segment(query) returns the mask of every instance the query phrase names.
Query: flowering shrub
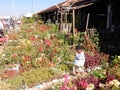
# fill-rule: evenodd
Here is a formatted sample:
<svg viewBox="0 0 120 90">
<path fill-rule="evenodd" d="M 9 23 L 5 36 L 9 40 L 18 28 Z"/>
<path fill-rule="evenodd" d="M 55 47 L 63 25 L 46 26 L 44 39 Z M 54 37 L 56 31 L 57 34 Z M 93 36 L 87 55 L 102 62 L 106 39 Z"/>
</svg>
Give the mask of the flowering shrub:
<svg viewBox="0 0 120 90">
<path fill-rule="evenodd" d="M 114 79 L 113 79 L 109 81 L 105 80 L 103 84 L 99 79 L 99 78 L 93 76 L 89 76 L 84 78 L 80 78 L 72 79 L 72 80 L 67 77 L 69 76 L 65 76 L 65 79 L 63 83 L 61 84 L 59 84 L 59 89 L 57 86 L 57 89 L 55 88 L 57 85 L 54 87 L 54 90 L 102 90 L 100 89 L 105 90 L 109 90 L 107 89 L 112 90 L 114 88 L 115 90 L 118 89 L 116 90 L 120 89 L 120 82 L 118 80 Z"/>
<path fill-rule="evenodd" d="M 4 71 L 1 75 L 4 80 L 6 78 L 11 79 L 15 76 L 21 74 L 21 78 L 20 82 L 23 80 L 27 83 L 28 86 L 32 86 L 36 84 L 36 83 L 40 83 L 49 80 L 53 78 L 57 75 L 62 73 L 62 71 L 68 71 L 72 69 L 72 65 L 71 63 L 73 59 L 74 61 L 75 55 L 74 45 L 72 44 L 77 44 L 79 43 L 84 47 L 85 51 L 85 57 L 86 59 L 85 64 L 85 68 L 88 68 L 93 69 L 98 66 L 106 64 L 108 62 L 109 56 L 102 53 L 98 53 L 96 43 L 95 45 L 92 41 L 86 34 L 82 33 L 78 33 L 78 36 L 67 35 L 63 33 L 58 32 L 56 27 L 54 26 L 56 25 L 49 25 L 39 24 L 34 22 L 34 19 L 24 21 L 25 25 L 22 26 L 20 32 L 16 32 L 14 31 L 8 35 L 8 39 L 7 43 L 4 48 L 5 48 L 0 57 L 0 66 L 2 67 L 7 65 L 16 63 L 21 65 L 20 66 L 25 69 L 19 73 L 13 70 L 4 70 Z M 95 78 L 95 75 L 80 79 L 78 78 L 74 80 L 69 80 L 68 76 L 66 74 L 64 84 L 60 85 L 59 90 L 77 90 L 81 89 L 85 90 L 91 90 L 95 89 L 99 87 L 99 83 L 103 76 L 99 74 L 97 74 Z M 112 81 L 115 77 L 111 75 L 113 74 L 107 74 L 104 79 L 105 83 L 108 82 Z M 51 68 L 56 68 L 52 71 Z M 13 78 L 12 82 L 13 81 L 15 83 Z M 19 87 L 20 84 L 17 86 Z"/>
<path fill-rule="evenodd" d="M 57 64 L 62 61 L 66 60 L 70 60 L 69 59 L 70 54 L 68 57 L 65 57 L 65 54 L 69 52 L 69 51 L 68 47 L 63 44 L 64 43 L 60 41 L 59 38 L 55 38 L 57 37 L 53 34 L 52 34 L 53 32 L 50 27 L 51 26 L 42 25 L 43 28 L 42 29 L 38 29 L 36 30 L 27 28 L 24 30 L 19 31 L 21 32 L 14 32 L 11 34 L 7 36 L 9 36 L 9 40 L 6 46 L 2 56 L 0 61 L 2 66 L 2 64 L 17 63 L 19 62 L 23 67 L 27 68 L 39 66 L 39 67 L 44 66 L 51 66 L 46 64 Z M 63 57 L 63 59 L 59 59 L 62 57 Z M 43 34 L 43 30 L 45 30 L 44 32 Z M 46 27 L 46 31 L 45 29 Z M 67 49 L 64 49 L 65 48 Z M 43 64 L 45 65 L 42 65 Z"/>
<path fill-rule="evenodd" d="M 107 63 L 108 63 L 109 57 L 110 56 L 102 53 L 97 53 L 97 52 L 93 54 L 91 54 L 88 52 L 89 53 L 85 53 L 85 59 L 86 57 L 85 66 L 87 68 L 91 68 L 92 69 L 99 66 L 99 65 L 103 65 L 102 66 Z"/>
</svg>

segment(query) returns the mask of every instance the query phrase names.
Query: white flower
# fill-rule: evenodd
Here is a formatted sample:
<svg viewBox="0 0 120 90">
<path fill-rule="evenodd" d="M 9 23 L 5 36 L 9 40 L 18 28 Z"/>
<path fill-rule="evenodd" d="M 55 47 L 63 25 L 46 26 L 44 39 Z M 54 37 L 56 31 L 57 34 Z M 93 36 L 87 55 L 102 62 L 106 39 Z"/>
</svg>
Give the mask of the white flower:
<svg viewBox="0 0 120 90">
<path fill-rule="evenodd" d="M 2 57 L 5 57 L 7 55 L 3 54 L 2 53 Z"/>
<path fill-rule="evenodd" d="M 117 57 L 120 59 L 120 56 Z"/>
<path fill-rule="evenodd" d="M 43 85 L 46 85 L 46 83 L 43 83 Z"/>
<path fill-rule="evenodd" d="M 12 42 L 14 40 L 10 40 L 7 42 Z"/>
<path fill-rule="evenodd" d="M 44 52 L 43 54 L 42 52 L 41 57 L 45 56 Z"/>
<path fill-rule="evenodd" d="M 89 84 L 87 88 L 85 89 L 88 90 L 93 90 L 94 88 L 94 84 Z"/>
<path fill-rule="evenodd" d="M 51 85 L 50 82 L 47 82 L 46 85 L 50 86 Z"/>
<path fill-rule="evenodd" d="M 116 87 L 119 87 L 120 83 L 118 80 L 114 79 L 113 81 L 113 85 Z"/>
<path fill-rule="evenodd" d="M 115 82 L 111 81 L 108 83 L 112 86 L 114 83 Z"/>
<path fill-rule="evenodd" d="M 43 41 L 44 40 L 39 41 L 42 43 Z"/>
<path fill-rule="evenodd" d="M 40 35 L 35 35 L 35 38 L 38 38 L 39 36 Z"/>
<path fill-rule="evenodd" d="M 58 81 L 59 80 L 55 79 L 51 81 L 54 83 L 57 83 Z"/>
<path fill-rule="evenodd" d="M 104 87 L 106 85 L 101 83 L 100 82 L 99 87 Z"/>
<path fill-rule="evenodd" d="M 59 79 L 60 82 L 63 82 L 65 80 L 63 79 Z"/>
<path fill-rule="evenodd" d="M 52 81 L 50 81 L 49 83 L 51 86 L 52 82 Z"/>
<path fill-rule="evenodd" d="M 34 90 L 32 88 L 28 88 L 28 90 Z"/>
<path fill-rule="evenodd" d="M 50 38 L 51 34 L 48 34 L 48 40 Z"/>
<path fill-rule="evenodd" d="M 36 57 L 36 62 L 37 60 L 41 61 L 42 59 L 42 57 L 38 57 L 37 59 Z"/>
</svg>

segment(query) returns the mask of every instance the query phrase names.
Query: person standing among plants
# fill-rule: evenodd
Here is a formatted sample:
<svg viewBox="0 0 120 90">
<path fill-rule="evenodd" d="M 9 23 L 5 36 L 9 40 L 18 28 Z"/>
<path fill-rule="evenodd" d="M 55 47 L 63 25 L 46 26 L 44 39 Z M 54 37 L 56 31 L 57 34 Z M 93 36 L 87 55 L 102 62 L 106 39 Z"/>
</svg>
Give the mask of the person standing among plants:
<svg viewBox="0 0 120 90">
<path fill-rule="evenodd" d="M 83 48 L 81 45 L 77 45 L 75 49 L 76 49 L 76 54 L 75 59 L 73 63 L 74 64 L 73 69 L 73 75 L 76 75 L 76 73 L 80 73 L 82 76 L 82 74 L 84 71 L 84 66 L 85 60 L 85 56 Z"/>
</svg>

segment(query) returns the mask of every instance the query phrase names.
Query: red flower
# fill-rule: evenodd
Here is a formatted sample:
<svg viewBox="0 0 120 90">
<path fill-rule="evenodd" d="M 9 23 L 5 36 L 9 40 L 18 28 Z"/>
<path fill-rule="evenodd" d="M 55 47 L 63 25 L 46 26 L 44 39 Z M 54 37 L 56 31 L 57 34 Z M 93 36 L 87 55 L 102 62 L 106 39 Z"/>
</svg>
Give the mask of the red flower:
<svg viewBox="0 0 120 90">
<path fill-rule="evenodd" d="M 38 49 L 40 53 L 41 52 L 43 51 L 43 47 L 39 47 Z"/>
<path fill-rule="evenodd" d="M 28 32 L 32 32 L 32 30 L 30 29 L 28 30 L 26 31 Z"/>
<path fill-rule="evenodd" d="M 31 36 L 30 39 L 32 41 L 36 41 L 38 39 L 33 36 Z"/>
<path fill-rule="evenodd" d="M 16 58 L 17 56 L 17 54 L 12 54 L 11 57 Z"/>
<path fill-rule="evenodd" d="M 28 61 L 31 60 L 31 56 L 27 55 L 24 55 L 24 61 Z"/>
<path fill-rule="evenodd" d="M 51 41 L 46 39 L 45 41 L 44 39 L 44 44 L 49 47 L 51 46 Z"/>
</svg>

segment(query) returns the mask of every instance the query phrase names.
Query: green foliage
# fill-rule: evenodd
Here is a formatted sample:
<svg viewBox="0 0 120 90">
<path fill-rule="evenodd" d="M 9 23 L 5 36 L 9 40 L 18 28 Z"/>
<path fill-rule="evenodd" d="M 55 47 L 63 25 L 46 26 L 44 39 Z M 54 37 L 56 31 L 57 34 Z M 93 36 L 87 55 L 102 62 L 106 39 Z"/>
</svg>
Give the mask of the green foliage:
<svg viewBox="0 0 120 90">
<path fill-rule="evenodd" d="M 22 20 L 23 25 L 24 24 L 28 24 L 36 22 L 40 24 L 44 23 L 40 20 L 40 16 L 35 14 L 31 17 L 23 17 Z"/>
<path fill-rule="evenodd" d="M 66 34 L 64 37 L 65 44 L 70 45 L 76 44 L 74 45 L 79 44 L 85 43 L 84 42 L 84 37 L 83 37 L 85 33 L 83 32 L 79 32 L 74 36 L 71 34 Z"/>
<path fill-rule="evenodd" d="M 99 33 L 97 31 L 96 29 L 94 33 L 92 37 L 91 35 L 90 37 L 93 42 L 97 47 L 98 51 L 99 49 Z"/>
<path fill-rule="evenodd" d="M 114 75 L 115 75 L 115 76 L 119 81 L 120 79 L 120 67 L 116 66 L 114 68 L 113 66 L 110 70 L 110 73 Z"/>
<path fill-rule="evenodd" d="M 13 77 L 15 78 L 7 79 L 6 82 L 9 83 L 12 87 L 11 86 L 12 90 L 17 90 L 22 87 L 23 87 L 24 84 L 28 85 L 30 87 L 34 86 L 36 84 L 41 83 L 52 80 L 53 79 L 60 77 L 63 72 L 62 70 L 55 68 L 38 68 L 34 69 L 29 70 L 31 71 L 26 71 L 19 76 L 20 75 Z M 25 83 L 23 83 L 24 80 Z"/>
<path fill-rule="evenodd" d="M 33 86 L 35 84 L 40 83 L 51 80 L 53 78 L 55 78 L 55 75 L 58 75 L 62 73 L 55 73 L 53 69 L 45 68 L 36 68 L 38 69 L 34 69 L 30 71 L 25 72 L 22 76 L 23 76 L 24 80 L 28 86 Z M 51 73 L 51 71 L 52 71 L 52 72 Z"/>
<path fill-rule="evenodd" d="M 113 87 L 112 85 L 111 90 L 120 90 L 120 86 L 119 88 L 114 86 Z"/>
<path fill-rule="evenodd" d="M 101 81 L 101 79 L 105 79 L 106 77 L 106 73 L 105 72 L 107 71 L 103 70 L 95 70 L 97 71 L 93 71 L 92 74 L 93 76 L 98 77 Z"/>
<path fill-rule="evenodd" d="M 50 73 L 53 75 L 59 75 L 64 72 L 59 68 L 54 68 L 54 67 L 50 69 Z"/>
<path fill-rule="evenodd" d="M 16 77 L 6 80 L 7 83 L 10 83 L 11 87 L 11 90 L 18 90 L 21 86 L 22 88 L 22 83 L 23 79 L 22 76 L 16 76 Z"/>
<path fill-rule="evenodd" d="M 110 64 L 112 67 L 115 66 L 120 66 L 120 56 L 116 56 L 118 55 L 110 57 L 114 60 L 111 60 Z"/>
<path fill-rule="evenodd" d="M 59 39 L 64 39 L 65 35 L 64 33 L 59 33 L 55 36 Z"/>
<path fill-rule="evenodd" d="M 78 43 L 80 44 L 85 42 L 84 39 L 85 32 L 81 32 L 76 36 L 79 36 L 79 42 Z"/>
<path fill-rule="evenodd" d="M 22 21 L 23 24 L 32 23 L 35 21 L 31 18 L 28 18 L 24 17 Z"/>
<path fill-rule="evenodd" d="M 1 81 L 0 79 L 0 90 L 14 90 L 16 89 L 12 89 L 12 88 L 11 84 L 6 82 L 7 81 Z"/>
</svg>

